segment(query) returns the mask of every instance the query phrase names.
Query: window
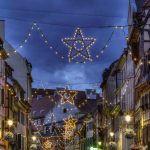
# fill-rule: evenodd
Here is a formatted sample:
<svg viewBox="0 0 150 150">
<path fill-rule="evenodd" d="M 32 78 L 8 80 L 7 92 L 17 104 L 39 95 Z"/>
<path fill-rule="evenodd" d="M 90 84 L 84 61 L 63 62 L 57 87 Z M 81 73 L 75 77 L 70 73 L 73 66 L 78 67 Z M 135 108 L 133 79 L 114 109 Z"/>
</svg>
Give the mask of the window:
<svg viewBox="0 0 150 150">
<path fill-rule="evenodd" d="M 42 97 L 42 95 L 37 95 L 37 100 L 41 99 Z"/>
<path fill-rule="evenodd" d="M 21 134 L 18 134 L 17 137 L 17 149 L 20 150 L 21 150 Z"/>
<path fill-rule="evenodd" d="M 17 116 L 18 118 L 17 113 L 18 112 L 14 112 L 13 114 L 15 123 L 17 120 Z"/>
<path fill-rule="evenodd" d="M 20 111 L 18 111 L 18 121 L 20 124 Z"/>
<path fill-rule="evenodd" d="M 149 130 L 148 132 L 148 126 L 145 126 L 143 129 L 143 144 L 146 145 L 148 144 L 148 134 Z"/>
<path fill-rule="evenodd" d="M 0 38 L 0 48 L 3 48 L 3 42 Z"/>
<path fill-rule="evenodd" d="M 142 95 L 141 102 L 141 106 L 143 110 L 144 111 L 150 108 L 150 93 L 145 94 L 143 97 Z"/>
<path fill-rule="evenodd" d="M 40 125 L 41 125 L 41 119 L 38 119 L 37 124 Z"/>
<path fill-rule="evenodd" d="M 25 137 L 20 134 L 17 134 L 16 139 L 17 137 L 17 150 L 25 150 L 25 149 L 26 143 L 25 145 L 26 140 L 25 142 Z"/>
<path fill-rule="evenodd" d="M 20 94 L 20 99 L 23 100 L 24 100 L 24 91 L 21 91 Z"/>
<path fill-rule="evenodd" d="M 21 140 L 21 150 L 25 150 L 25 139 L 22 135 Z"/>
<path fill-rule="evenodd" d="M 47 131 L 46 132 L 46 128 L 45 126 L 43 132 L 45 135 Z"/>
<path fill-rule="evenodd" d="M 0 104 L 4 104 L 4 89 L 0 89 Z"/>
<path fill-rule="evenodd" d="M 23 124 L 24 126 L 25 122 L 25 118 L 23 113 L 21 111 L 21 124 Z"/>
<path fill-rule="evenodd" d="M 9 108 L 12 109 L 12 95 L 10 91 L 8 91 L 8 95 L 9 99 L 8 100 L 9 104 Z"/>
<path fill-rule="evenodd" d="M 50 133 L 50 127 L 48 125 L 46 128 L 46 132 L 47 134 Z"/>
<path fill-rule="evenodd" d="M 28 128 L 29 125 L 28 114 L 26 117 L 26 124 Z"/>
</svg>

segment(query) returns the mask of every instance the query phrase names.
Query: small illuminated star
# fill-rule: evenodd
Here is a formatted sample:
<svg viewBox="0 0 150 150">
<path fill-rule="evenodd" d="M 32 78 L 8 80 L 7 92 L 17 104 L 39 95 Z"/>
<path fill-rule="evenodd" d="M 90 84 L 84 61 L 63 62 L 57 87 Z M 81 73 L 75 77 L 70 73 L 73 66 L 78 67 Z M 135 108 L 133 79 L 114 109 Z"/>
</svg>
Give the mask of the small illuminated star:
<svg viewBox="0 0 150 150">
<path fill-rule="evenodd" d="M 61 104 L 70 103 L 70 104 L 74 104 L 74 99 L 77 94 L 77 91 L 73 91 L 65 89 L 65 90 L 58 91 L 57 93 L 60 95 L 61 99 Z"/>
<path fill-rule="evenodd" d="M 69 140 L 73 134 L 73 131 L 71 130 L 65 129 L 64 139 L 68 139 Z"/>
<path fill-rule="evenodd" d="M 72 115 L 68 115 L 70 116 L 66 119 L 64 119 L 65 126 L 64 124 L 65 131 L 64 138 L 66 139 L 70 139 L 71 135 L 72 137 L 73 132 L 76 127 L 77 119 L 75 119 Z"/>
<path fill-rule="evenodd" d="M 97 40 L 94 38 L 84 38 L 83 34 L 80 28 L 78 28 L 75 30 L 74 37 L 72 38 L 66 38 L 62 39 L 62 41 L 66 46 L 70 48 L 68 55 L 69 62 L 70 62 L 76 58 L 79 57 L 81 57 L 85 60 L 83 61 L 87 60 L 92 61 L 91 55 L 89 49 L 95 42 Z"/>
<path fill-rule="evenodd" d="M 70 116 L 66 119 L 64 119 L 65 127 L 65 128 L 72 129 L 72 130 L 76 128 L 77 119 L 75 119 L 72 115 L 68 115 Z"/>
<path fill-rule="evenodd" d="M 52 147 L 52 142 L 51 142 L 48 140 L 46 140 L 43 145 L 44 145 L 44 148 L 47 149 L 51 149 Z"/>
</svg>

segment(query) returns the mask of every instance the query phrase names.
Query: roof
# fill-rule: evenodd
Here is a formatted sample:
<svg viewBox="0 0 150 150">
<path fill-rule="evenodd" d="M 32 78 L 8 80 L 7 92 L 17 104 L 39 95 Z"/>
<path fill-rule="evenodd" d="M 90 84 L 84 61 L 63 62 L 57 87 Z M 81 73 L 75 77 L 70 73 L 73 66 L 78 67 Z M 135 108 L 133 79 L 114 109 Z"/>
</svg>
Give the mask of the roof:
<svg viewBox="0 0 150 150">
<path fill-rule="evenodd" d="M 37 98 L 33 98 L 32 101 L 32 105 L 31 103 L 32 107 L 32 118 L 34 119 L 38 118 L 42 118 L 46 116 L 46 115 L 49 111 L 50 110 L 54 107 L 55 103 L 54 105 L 54 102 L 52 102 L 53 97 L 52 99 L 52 97 L 44 96 L 45 97 Z"/>
<path fill-rule="evenodd" d="M 33 88 L 32 91 L 34 97 L 36 97 L 38 95 L 46 96 L 46 95 L 50 96 L 48 95 L 54 95 L 54 94 L 56 90 L 54 89 L 42 89 L 40 88 L 36 89 L 38 88 Z"/>
<path fill-rule="evenodd" d="M 102 75 L 103 79 L 102 83 L 101 83 L 100 87 L 103 88 L 103 87 L 107 81 L 109 76 L 110 76 L 111 72 L 117 63 L 118 61 L 118 59 L 113 62 L 112 63 L 109 67 L 110 68 L 105 68 L 105 70 L 104 70 Z"/>
<path fill-rule="evenodd" d="M 63 112 L 63 111 L 58 108 L 57 107 L 57 106 L 60 101 L 60 97 L 56 94 L 56 90 L 47 89 L 45 90 L 41 89 L 35 90 L 37 89 L 33 89 L 33 93 L 32 108 L 32 116 L 34 119 L 39 118 L 43 118 L 47 116 L 51 113 L 55 112 L 56 113 L 57 111 L 57 117 L 62 118 L 62 114 L 64 114 L 66 116 Z M 74 113 L 79 112 L 82 114 L 83 112 L 83 114 L 91 112 L 95 110 L 97 106 L 97 99 L 100 99 L 100 97 L 97 93 L 96 95 L 96 99 L 87 99 L 87 97 L 85 91 L 78 91 L 78 93 L 76 97 L 74 102 L 75 104 L 75 106 L 73 106 L 63 105 L 63 108 L 76 107 L 75 111 L 73 110 L 72 112 Z M 60 119 L 59 120 L 60 122 Z"/>
</svg>

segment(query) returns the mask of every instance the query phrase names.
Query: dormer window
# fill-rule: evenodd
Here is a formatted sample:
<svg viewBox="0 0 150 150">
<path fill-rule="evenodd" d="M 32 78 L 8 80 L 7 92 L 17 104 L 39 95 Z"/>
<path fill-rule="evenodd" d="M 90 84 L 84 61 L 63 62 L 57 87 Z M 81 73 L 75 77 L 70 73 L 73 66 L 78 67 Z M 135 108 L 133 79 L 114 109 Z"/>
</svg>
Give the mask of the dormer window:
<svg viewBox="0 0 150 150">
<path fill-rule="evenodd" d="M 44 110 L 45 109 L 40 110 L 40 114 L 41 114 L 45 111 Z"/>
</svg>

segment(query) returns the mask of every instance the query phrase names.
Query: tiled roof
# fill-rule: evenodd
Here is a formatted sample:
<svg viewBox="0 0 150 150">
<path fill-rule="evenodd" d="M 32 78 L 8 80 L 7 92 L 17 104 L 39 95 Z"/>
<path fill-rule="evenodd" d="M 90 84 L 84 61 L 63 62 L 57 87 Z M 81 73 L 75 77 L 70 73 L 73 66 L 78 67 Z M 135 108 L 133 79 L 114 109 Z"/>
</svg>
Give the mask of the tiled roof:
<svg viewBox="0 0 150 150">
<path fill-rule="evenodd" d="M 52 90 L 46 89 L 47 90 L 37 89 L 39 90 L 33 89 L 33 97 L 34 97 L 32 101 L 32 118 L 42 118 L 46 117 L 46 116 L 49 112 L 53 110 L 53 109 L 56 105 L 55 102 L 57 102 L 61 99 L 60 98 L 59 96 L 54 94 L 56 90 Z M 85 114 L 90 112 L 94 112 L 92 111 L 96 110 L 97 104 L 97 99 L 101 99 L 100 98 L 98 94 L 96 95 L 96 99 L 91 99 L 87 99 L 86 94 L 84 91 L 78 91 L 78 93 L 75 99 L 75 105 L 79 110 L 82 115 L 82 113 Z M 39 97 L 37 96 L 40 95 Z M 86 99 L 86 103 L 85 101 Z M 51 96 L 48 96 L 49 95 Z"/>
<path fill-rule="evenodd" d="M 52 102 L 53 97 L 43 96 L 45 97 L 37 98 L 33 98 L 32 103 L 32 118 L 41 118 L 45 117 L 46 114 L 55 106 L 54 102 Z"/>
</svg>

